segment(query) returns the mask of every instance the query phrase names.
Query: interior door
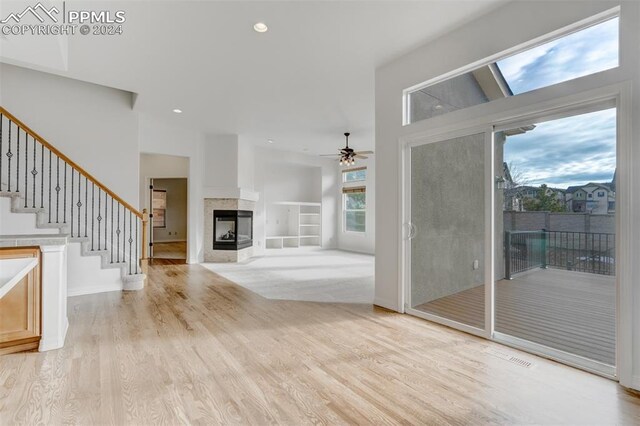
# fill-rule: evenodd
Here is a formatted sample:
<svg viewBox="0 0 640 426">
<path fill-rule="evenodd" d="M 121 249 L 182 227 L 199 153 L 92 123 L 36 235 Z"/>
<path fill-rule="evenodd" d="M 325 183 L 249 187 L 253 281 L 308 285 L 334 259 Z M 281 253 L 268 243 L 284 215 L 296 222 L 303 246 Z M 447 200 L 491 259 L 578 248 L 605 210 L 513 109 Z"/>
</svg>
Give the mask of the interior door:
<svg viewBox="0 0 640 426">
<path fill-rule="evenodd" d="M 486 230 L 491 228 L 491 131 L 479 131 L 445 139 L 425 140 L 409 145 L 405 151 L 405 222 L 408 231 L 405 243 L 405 276 L 408 282 L 406 298 L 408 312 L 429 319 L 484 336 L 489 329 L 491 289 L 491 238 Z"/>
</svg>

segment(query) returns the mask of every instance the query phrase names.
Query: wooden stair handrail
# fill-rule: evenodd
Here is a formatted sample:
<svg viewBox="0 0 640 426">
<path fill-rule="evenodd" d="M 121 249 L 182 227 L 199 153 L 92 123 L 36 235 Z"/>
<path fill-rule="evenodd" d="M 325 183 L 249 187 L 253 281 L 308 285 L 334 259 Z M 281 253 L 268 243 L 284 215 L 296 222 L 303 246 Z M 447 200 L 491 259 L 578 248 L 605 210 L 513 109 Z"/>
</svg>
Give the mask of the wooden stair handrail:
<svg viewBox="0 0 640 426">
<path fill-rule="evenodd" d="M 82 175 L 91 181 L 112 197 L 115 200 L 129 210 L 135 215 L 141 219 L 143 218 L 143 214 L 121 198 L 89 173 L 83 168 L 62 153 L 51 144 L 8 111 L 4 107 L 0 106 L 0 113 L 16 124 L 23 130 L 48 149 L 54 154 L 75 169 Z"/>
</svg>

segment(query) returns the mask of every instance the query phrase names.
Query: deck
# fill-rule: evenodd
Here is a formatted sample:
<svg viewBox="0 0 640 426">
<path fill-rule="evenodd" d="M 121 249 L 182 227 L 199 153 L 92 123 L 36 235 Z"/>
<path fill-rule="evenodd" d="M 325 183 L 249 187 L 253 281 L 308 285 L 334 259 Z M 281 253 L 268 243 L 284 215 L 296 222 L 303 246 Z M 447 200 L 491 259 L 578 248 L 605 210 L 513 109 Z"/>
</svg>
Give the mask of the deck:
<svg viewBox="0 0 640 426">
<path fill-rule="evenodd" d="M 497 283 L 495 308 L 496 316 L 495 330 L 499 332 L 581 356 L 610 365 L 615 365 L 615 308 L 616 304 L 615 277 L 556 269 L 536 269 L 516 276 L 511 280 L 502 280 Z M 471 289 L 414 307 L 419 310 L 480 328 L 484 328 L 484 286 L 479 286 Z"/>
</svg>

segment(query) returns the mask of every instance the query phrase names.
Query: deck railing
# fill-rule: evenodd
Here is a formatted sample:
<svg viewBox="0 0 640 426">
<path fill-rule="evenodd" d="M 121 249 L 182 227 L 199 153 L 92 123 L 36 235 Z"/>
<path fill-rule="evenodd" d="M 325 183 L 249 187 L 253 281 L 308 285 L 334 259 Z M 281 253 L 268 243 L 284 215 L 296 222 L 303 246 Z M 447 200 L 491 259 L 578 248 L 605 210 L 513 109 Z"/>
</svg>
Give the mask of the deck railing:
<svg viewBox="0 0 640 426">
<path fill-rule="evenodd" d="M 539 230 L 541 231 L 505 231 L 505 274 L 507 279 L 511 279 L 515 274 L 535 268 L 545 268 L 550 267 L 604 275 L 615 275 L 615 234 L 609 233 L 595 233 Z"/>
</svg>

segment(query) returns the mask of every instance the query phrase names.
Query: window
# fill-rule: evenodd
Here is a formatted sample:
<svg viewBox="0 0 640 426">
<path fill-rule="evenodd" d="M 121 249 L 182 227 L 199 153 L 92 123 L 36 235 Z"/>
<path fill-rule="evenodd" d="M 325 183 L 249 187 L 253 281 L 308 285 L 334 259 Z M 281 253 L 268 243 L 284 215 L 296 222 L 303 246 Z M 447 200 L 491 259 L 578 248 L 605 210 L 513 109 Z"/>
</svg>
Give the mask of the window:
<svg viewBox="0 0 640 426">
<path fill-rule="evenodd" d="M 153 211 L 153 219 L 152 217 L 153 228 L 166 228 L 166 190 L 153 190 L 153 203 L 152 207 Z"/>
<path fill-rule="evenodd" d="M 593 198 L 593 194 L 591 193 L 589 193 L 588 196 L 588 198 Z"/>
<path fill-rule="evenodd" d="M 343 188 L 344 232 L 357 232 L 364 233 L 366 229 L 366 188 L 364 186 L 360 187 Z"/>
<path fill-rule="evenodd" d="M 347 169 L 342 171 L 342 179 L 343 183 L 363 181 L 367 180 L 366 179 L 366 167 L 361 167 L 359 168 Z"/>
<path fill-rule="evenodd" d="M 524 93 L 617 67 L 619 63 L 619 20 L 617 16 L 550 41 L 480 67 L 466 73 L 433 83 L 428 83 L 406 90 L 405 109 L 405 125 L 457 110 Z"/>
<path fill-rule="evenodd" d="M 597 197 L 603 197 L 605 196 L 605 192 L 603 191 L 599 191 L 597 195 L 599 196 Z"/>
</svg>

